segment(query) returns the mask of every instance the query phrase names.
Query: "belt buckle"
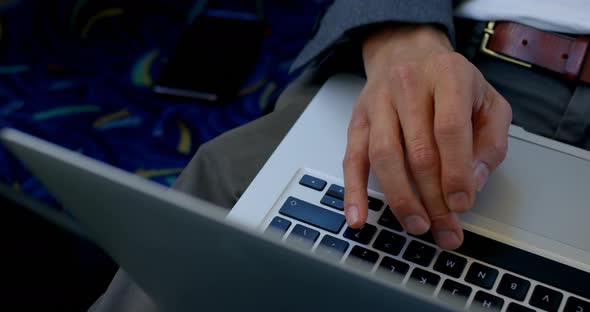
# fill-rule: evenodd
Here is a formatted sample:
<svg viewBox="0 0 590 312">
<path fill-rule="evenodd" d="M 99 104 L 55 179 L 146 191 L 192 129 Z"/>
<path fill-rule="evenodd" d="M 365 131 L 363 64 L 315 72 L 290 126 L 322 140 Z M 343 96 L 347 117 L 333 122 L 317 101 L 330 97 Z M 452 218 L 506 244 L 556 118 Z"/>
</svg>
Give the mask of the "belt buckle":
<svg viewBox="0 0 590 312">
<path fill-rule="evenodd" d="M 491 50 L 487 47 L 489 41 L 494 32 L 495 25 L 495 21 L 489 21 L 484 31 L 483 37 L 480 49 L 483 53 L 499 59 L 519 65 L 527 68 L 531 68 L 533 66 L 529 63 L 527 63 L 514 58 L 503 55 Z"/>
</svg>

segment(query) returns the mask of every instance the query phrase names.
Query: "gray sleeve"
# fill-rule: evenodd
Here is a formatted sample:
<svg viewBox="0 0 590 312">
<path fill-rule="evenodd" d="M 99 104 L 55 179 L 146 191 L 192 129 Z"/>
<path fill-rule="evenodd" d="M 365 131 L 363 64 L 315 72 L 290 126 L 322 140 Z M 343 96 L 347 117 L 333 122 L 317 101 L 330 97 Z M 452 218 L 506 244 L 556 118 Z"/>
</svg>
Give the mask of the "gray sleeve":
<svg viewBox="0 0 590 312">
<path fill-rule="evenodd" d="M 332 6 L 325 13 L 313 38 L 307 44 L 293 63 L 291 69 L 295 70 L 304 66 L 324 55 L 336 46 L 344 45 L 351 42 L 350 32 L 356 28 L 387 22 L 418 23 L 425 23 L 438 25 L 447 32 L 450 39 L 454 43 L 453 12 L 453 0 L 336 0 Z"/>
</svg>

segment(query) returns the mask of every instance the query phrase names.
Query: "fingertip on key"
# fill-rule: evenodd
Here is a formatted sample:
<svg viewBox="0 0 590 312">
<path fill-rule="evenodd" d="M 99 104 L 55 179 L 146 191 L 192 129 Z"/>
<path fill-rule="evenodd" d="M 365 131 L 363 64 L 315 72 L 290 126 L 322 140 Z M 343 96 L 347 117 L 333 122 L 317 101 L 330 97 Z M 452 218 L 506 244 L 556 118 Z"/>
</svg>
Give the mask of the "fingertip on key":
<svg viewBox="0 0 590 312">
<path fill-rule="evenodd" d="M 408 232 L 415 235 L 420 235 L 425 233 L 429 230 L 430 226 L 430 224 L 422 217 L 418 215 L 410 215 L 404 219 L 404 227 L 406 230 Z"/>
<path fill-rule="evenodd" d="M 361 219 L 360 210 L 358 206 L 354 205 L 351 205 L 346 208 L 345 212 L 346 220 L 349 226 L 356 229 L 361 227 L 364 223 Z"/>
<path fill-rule="evenodd" d="M 438 246 L 439 246 L 444 249 L 451 250 L 458 248 L 462 243 L 461 239 L 459 237 L 455 231 L 449 230 L 441 230 L 443 231 L 438 231 L 434 233 L 434 238 Z"/>
</svg>

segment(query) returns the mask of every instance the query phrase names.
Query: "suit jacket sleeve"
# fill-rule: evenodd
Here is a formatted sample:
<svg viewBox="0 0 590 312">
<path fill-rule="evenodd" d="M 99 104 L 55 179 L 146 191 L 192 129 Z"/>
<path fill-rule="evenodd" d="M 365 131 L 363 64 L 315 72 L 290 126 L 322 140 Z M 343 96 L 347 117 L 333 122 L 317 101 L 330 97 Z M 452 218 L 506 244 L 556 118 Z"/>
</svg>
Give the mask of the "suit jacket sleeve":
<svg viewBox="0 0 590 312">
<path fill-rule="evenodd" d="M 292 66 L 292 70 L 298 69 L 312 62 L 325 57 L 338 48 L 350 47 L 353 42 L 351 34 L 356 30 L 369 26 L 388 22 L 434 24 L 446 31 L 450 39 L 454 43 L 453 12 L 453 0 L 336 0 L 325 13 L 313 37 L 299 54 Z"/>
</svg>

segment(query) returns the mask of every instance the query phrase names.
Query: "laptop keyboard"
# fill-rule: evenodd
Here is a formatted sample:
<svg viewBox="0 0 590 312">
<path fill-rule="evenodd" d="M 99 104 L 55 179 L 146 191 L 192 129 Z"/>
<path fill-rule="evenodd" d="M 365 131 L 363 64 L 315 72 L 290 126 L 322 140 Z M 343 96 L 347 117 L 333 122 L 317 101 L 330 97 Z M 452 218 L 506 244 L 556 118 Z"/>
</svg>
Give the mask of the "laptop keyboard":
<svg viewBox="0 0 590 312">
<path fill-rule="evenodd" d="M 271 228 L 287 242 L 309 250 L 362 271 L 369 272 L 387 281 L 426 295 L 430 295 L 457 308 L 473 311 L 545 311 L 590 312 L 590 273 L 589 273 L 465 230 L 464 244 L 456 251 L 444 251 L 437 247 L 429 233 L 418 236 L 408 235 L 383 201 L 373 196 L 369 196 L 370 221 L 360 229 L 352 229 L 346 225 L 343 209 L 344 187 L 305 173 L 298 181 L 297 188 L 304 188 L 298 194 L 313 191 L 318 196 L 286 196 L 277 213 L 267 222 L 267 231 Z"/>
</svg>

